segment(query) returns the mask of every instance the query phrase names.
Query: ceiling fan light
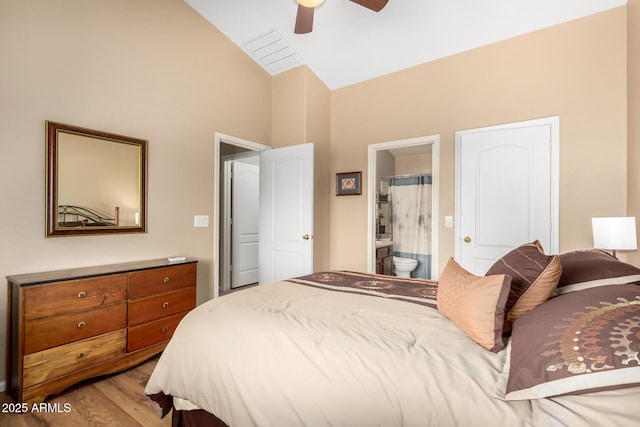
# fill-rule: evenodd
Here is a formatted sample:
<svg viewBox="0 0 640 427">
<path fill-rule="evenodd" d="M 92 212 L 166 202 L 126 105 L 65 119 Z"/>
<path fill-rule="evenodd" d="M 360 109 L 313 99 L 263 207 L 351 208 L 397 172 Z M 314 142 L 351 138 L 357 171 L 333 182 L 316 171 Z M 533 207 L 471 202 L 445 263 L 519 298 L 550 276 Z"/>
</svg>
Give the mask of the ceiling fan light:
<svg viewBox="0 0 640 427">
<path fill-rule="evenodd" d="M 306 7 L 316 7 L 321 5 L 324 1 L 325 0 L 297 0 L 298 4 L 299 4 Z"/>
</svg>

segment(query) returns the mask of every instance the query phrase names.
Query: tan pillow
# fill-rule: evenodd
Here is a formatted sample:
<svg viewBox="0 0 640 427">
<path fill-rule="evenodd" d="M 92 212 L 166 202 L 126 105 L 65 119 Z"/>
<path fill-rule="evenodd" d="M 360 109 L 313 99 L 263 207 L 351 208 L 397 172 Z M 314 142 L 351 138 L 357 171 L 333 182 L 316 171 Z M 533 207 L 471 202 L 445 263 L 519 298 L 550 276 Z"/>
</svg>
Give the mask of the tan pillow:
<svg viewBox="0 0 640 427">
<path fill-rule="evenodd" d="M 506 274 L 512 277 L 510 294 L 506 306 L 506 316 L 504 327 L 505 334 L 511 331 L 513 322 L 530 310 L 547 301 L 557 287 L 562 271 L 560 259 L 557 255 L 550 256 L 545 254 L 538 240 L 531 243 L 525 244 L 511 251 L 498 260 L 488 271 L 486 275 Z"/>
<path fill-rule="evenodd" d="M 476 342 L 492 352 L 497 352 L 504 347 L 502 335 L 506 302 L 509 294 L 511 277 L 504 274 L 489 276 L 476 276 L 462 268 L 452 257 L 447 263 L 441 275 L 438 286 L 437 299 L 438 310 L 464 331 L 471 338 Z"/>
</svg>

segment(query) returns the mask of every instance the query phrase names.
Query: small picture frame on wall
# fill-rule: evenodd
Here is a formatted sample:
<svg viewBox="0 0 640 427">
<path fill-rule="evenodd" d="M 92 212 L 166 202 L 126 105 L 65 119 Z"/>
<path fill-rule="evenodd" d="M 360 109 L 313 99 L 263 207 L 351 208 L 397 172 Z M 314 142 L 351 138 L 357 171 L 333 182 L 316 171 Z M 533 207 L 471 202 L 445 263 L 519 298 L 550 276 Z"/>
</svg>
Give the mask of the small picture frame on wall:
<svg viewBox="0 0 640 427">
<path fill-rule="evenodd" d="M 361 180 L 362 171 L 356 172 L 336 173 L 336 196 L 355 195 L 361 195 Z"/>
</svg>

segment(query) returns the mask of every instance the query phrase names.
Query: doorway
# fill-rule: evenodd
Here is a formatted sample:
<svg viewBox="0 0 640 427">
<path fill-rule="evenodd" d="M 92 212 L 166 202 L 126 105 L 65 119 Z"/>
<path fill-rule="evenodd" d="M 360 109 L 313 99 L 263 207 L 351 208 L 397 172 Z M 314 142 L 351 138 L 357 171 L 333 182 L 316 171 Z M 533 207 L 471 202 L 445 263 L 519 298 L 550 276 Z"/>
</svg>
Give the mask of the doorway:
<svg viewBox="0 0 640 427">
<path fill-rule="evenodd" d="M 227 234 L 231 229 L 224 206 L 229 206 L 229 200 L 225 204 L 225 199 L 226 173 L 225 163 L 229 160 L 236 158 L 244 158 L 258 155 L 262 152 L 270 149 L 270 147 L 250 141 L 216 132 L 214 140 L 214 163 L 215 167 L 214 176 L 214 210 L 213 233 L 214 238 L 213 251 L 213 277 L 211 295 L 216 299 L 220 294 L 220 290 L 230 289 L 230 271 L 224 267 L 230 263 L 228 259 L 232 250 L 230 244 L 231 236 Z"/>
<path fill-rule="evenodd" d="M 222 260 L 220 254 L 224 254 L 221 230 L 225 229 L 222 200 L 224 176 L 224 164 L 221 154 L 225 148 L 242 152 L 256 152 L 260 159 L 259 194 L 260 207 L 259 212 L 259 283 L 263 284 L 282 279 L 309 274 L 313 271 L 313 225 L 314 145 L 309 143 L 273 149 L 267 146 L 216 132 L 214 142 L 214 197 L 213 246 L 213 275 L 211 295 L 216 299 L 220 294 Z"/>
<path fill-rule="evenodd" d="M 430 275 L 429 279 L 438 280 L 439 252 L 439 135 L 427 136 L 368 145 L 368 223 L 367 256 L 367 272 L 376 273 L 376 258 L 377 238 L 379 227 L 377 220 L 378 216 L 377 195 L 381 179 L 391 173 L 384 165 L 384 158 L 390 156 L 398 159 L 404 156 L 421 159 L 422 165 L 418 165 L 418 169 L 430 172 L 432 184 L 431 193 L 431 220 Z"/>
</svg>

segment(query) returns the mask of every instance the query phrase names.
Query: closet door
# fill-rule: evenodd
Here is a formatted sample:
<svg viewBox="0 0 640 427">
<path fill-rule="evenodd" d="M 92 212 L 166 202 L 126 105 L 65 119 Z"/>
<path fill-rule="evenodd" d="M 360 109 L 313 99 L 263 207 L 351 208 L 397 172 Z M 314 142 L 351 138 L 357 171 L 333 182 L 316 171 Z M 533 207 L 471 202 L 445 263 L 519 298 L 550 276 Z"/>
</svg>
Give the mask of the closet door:
<svg viewBox="0 0 640 427">
<path fill-rule="evenodd" d="M 259 278 L 259 186 L 260 173 L 258 164 L 251 164 L 250 161 L 233 160 L 232 199 L 232 251 L 231 288 L 234 288 L 258 282 Z"/>
<path fill-rule="evenodd" d="M 511 250 L 527 242 L 539 240 L 547 253 L 557 253 L 558 249 L 558 190 L 557 153 L 558 118 L 554 117 L 456 133 L 456 257 L 461 266 L 474 274 L 483 275 L 495 261 Z"/>
</svg>

